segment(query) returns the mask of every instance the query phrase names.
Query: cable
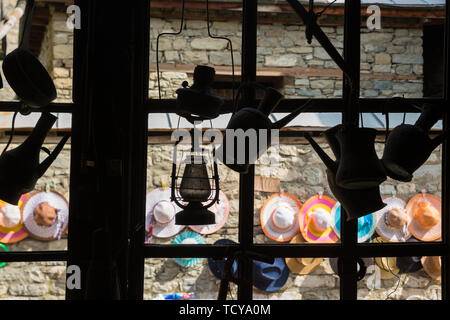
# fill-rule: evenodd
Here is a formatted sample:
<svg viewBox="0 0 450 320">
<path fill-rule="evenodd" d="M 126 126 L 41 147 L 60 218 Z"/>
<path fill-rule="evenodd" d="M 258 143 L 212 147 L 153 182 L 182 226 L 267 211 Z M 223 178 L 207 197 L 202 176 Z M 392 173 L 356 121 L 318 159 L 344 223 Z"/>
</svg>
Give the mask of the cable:
<svg viewBox="0 0 450 320">
<path fill-rule="evenodd" d="M 18 111 L 15 111 L 13 116 L 12 123 L 12 127 L 10 136 L 7 144 L 3 150 L 2 152 L 2 156 L 5 153 L 11 142 L 15 132 L 15 123 L 16 117 L 18 113 Z"/>
</svg>

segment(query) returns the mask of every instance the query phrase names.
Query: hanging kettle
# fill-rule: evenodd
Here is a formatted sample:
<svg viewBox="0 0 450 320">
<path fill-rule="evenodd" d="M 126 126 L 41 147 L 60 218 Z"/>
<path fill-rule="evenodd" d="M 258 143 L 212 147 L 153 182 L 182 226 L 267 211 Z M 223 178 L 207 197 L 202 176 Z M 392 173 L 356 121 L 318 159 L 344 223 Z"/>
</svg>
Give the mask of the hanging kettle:
<svg viewBox="0 0 450 320">
<path fill-rule="evenodd" d="M 27 105 L 33 107 L 41 107 L 47 105 L 56 98 L 57 94 L 55 86 L 52 79 L 42 64 L 32 53 L 28 51 L 29 37 L 34 6 L 34 0 L 28 0 L 27 3 L 24 16 L 24 22 L 21 39 L 19 46 L 5 57 L 2 66 L 5 77 L 7 81 L 18 97 Z"/>
<path fill-rule="evenodd" d="M 377 186 L 363 189 L 347 189 L 340 186 L 336 183 L 336 175 L 340 163 L 341 153 L 342 153 L 336 134 L 345 125 L 338 125 L 323 132 L 323 133 L 337 161 L 332 160 L 307 132 L 304 135 L 319 156 L 327 168 L 326 171 L 328 181 L 330 189 L 335 197 L 341 204 L 345 210 L 347 216 L 347 220 L 352 220 L 379 210 L 387 205 L 382 201 L 378 184 Z"/>
<path fill-rule="evenodd" d="M 398 126 L 388 135 L 381 161 L 389 177 L 399 181 L 408 182 L 412 180 L 414 172 L 425 163 L 435 148 L 443 142 L 448 137 L 448 132 L 439 135 L 432 140 L 429 136 L 429 132 L 431 128 L 442 116 L 445 111 L 445 106 L 435 105 L 424 105 L 420 116 L 414 125 L 404 123 Z"/>
<path fill-rule="evenodd" d="M 41 116 L 32 132 L 20 146 L 8 151 L 4 151 L 0 157 L 0 199 L 16 206 L 21 195 L 33 190 L 38 179 L 45 173 L 48 168 L 56 158 L 68 139 L 69 135 L 64 136 L 55 148 L 43 162 L 39 163 L 39 155 L 46 136 L 55 122 L 57 117 L 45 111 Z"/>
<path fill-rule="evenodd" d="M 295 110 L 291 113 L 283 118 L 273 123 L 269 118 L 270 112 L 271 114 L 283 97 L 282 93 L 271 87 L 264 88 L 265 93 L 257 108 L 249 107 L 245 107 L 241 109 L 232 116 L 227 126 L 227 129 L 222 142 L 216 153 L 217 157 L 226 165 L 233 170 L 240 173 L 247 173 L 250 164 L 254 164 L 259 157 L 271 146 L 272 134 L 271 130 L 278 130 L 285 126 L 308 107 L 309 101 Z"/>
<path fill-rule="evenodd" d="M 336 183 L 341 187 L 348 189 L 365 189 L 375 187 L 387 179 L 385 171 L 383 166 L 375 151 L 375 139 L 377 131 L 372 128 L 362 128 L 351 125 L 341 125 L 336 131 L 335 136 L 339 144 L 340 155 L 339 160 L 339 165 L 336 174 Z"/>
</svg>

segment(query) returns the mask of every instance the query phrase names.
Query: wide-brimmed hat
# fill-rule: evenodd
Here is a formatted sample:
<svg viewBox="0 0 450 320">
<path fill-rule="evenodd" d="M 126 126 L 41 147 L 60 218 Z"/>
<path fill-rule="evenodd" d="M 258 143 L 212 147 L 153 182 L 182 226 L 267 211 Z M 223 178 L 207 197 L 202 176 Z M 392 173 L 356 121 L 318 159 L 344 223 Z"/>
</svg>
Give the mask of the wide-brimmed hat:
<svg viewBox="0 0 450 320">
<path fill-rule="evenodd" d="M 175 224 L 175 214 L 182 209 L 170 200 L 171 191 L 170 188 L 157 188 L 147 193 L 146 199 L 146 231 L 148 232 L 151 225 L 151 227 L 153 236 L 161 238 L 166 238 L 171 237 L 179 233 L 185 226 Z"/>
<path fill-rule="evenodd" d="M 264 291 L 269 292 L 273 292 L 278 290 L 283 287 L 287 280 L 289 276 L 289 269 L 285 263 L 284 258 L 275 258 L 272 264 L 255 260 L 254 259 L 253 266 L 253 285 L 257 288 Z"/>
<path fill-rule="evenodd" d="M 421 258 L 421 262 L 423 266 L 424 271 L 434 280 L 438 282 L 441 282 L 441 257 L 439 256 L 425 256 Z"/>
<path fill-rule="evenodd" d="M 364 242 L 370 238 L 374 234 L 376 222 L 374 221 L 376 220 L 373 214 L 368 214 L 358 218 L 357 222 L 358 226 L 357 231 L 358 242 Z M 341 211 L 342 205 L 338 202 L 332 207 L 333 225 L 333 229 L 338 237 L 340 238 L 341 216 Z"/>
<path fill-rule="evenodd" d="M 410 221 L 408 228 L 412 235 L 422 241 L 433 241 L 441 238 L 441 199 L 431 194 L 423 192 L 414 196 L 408 201 L 406 208 L 407 213 L 410 217 Z"/>
<path fill-rule="evenodd" d="M 205 242 L 201 235 L 197 233 L 190 231 L 184 231 L 176 236 L 173 241 L 172 243 L 175 244 L 205 244 Z M 192 267 L 202 260 L 200 259 L 202 258 L 193 257 L 191 258 L 174 258 L 174 259 L 180 266 L 185 267 Z"/>
<path fill-rule="evenodd" d="M 407 240 L 412 236 L 408 229 L 408 226 L 410 219 L 406 211 L 406 202 L 402 199 L 395 196 L 383 197 L 383 202 L 387 204 L 384 208 L 374 213 L 377 221 L 376 226 L 376 231 L 379 236 L 391 242 L 403 242 Z"/>
<path fill-rule="evenodd" d="M 218 259 L 208 258 L 208 265 L 210 269 L 214 276 L 221 280 L 224 279 L 225 273 L 224 275 L 224 271 L 225 263 L 228 258 Z M 235 260 L 232 265 L 230 274 L 232 282 L 237 283 L 237 266 L 238 262 Z M 216 241 L 215 240 L 214 245 L 227 244 L 236 244 L 236 242 L 230 239 L 220 239 Z"/>
<path fill-rule="evenodd" d="M 281 192 L 272 195 L 265 201 L 260 211 L 260 221 L 262 229 L 265 235 L 273 240 L 280 242 L 285 242 L 291 240 L 300 231 L 299 228 L 298 214 L 302 205 L 300 201 L 292 195 L 285 192 Z"/>
<path fill-rule="evenodd" d="M 23 224 L 25 229 L 29 234 L 32 237 L 39 240 L 51 240 L 60 239 L 62 234 L 65 232 L 68 227 L 69 219 L 69 205 L 67 199 L 61 194 L 55 191 L 51 190 L 49 191 L 37 191 L 31 194 L 25 201 L 21 207 L 23 218 Z"/>
<path fill-rule="evenodd" d="M 307 242 L 333 243 L 338 241 L 338 237 L 333 229 L 333 219 L 331 211 L 336 202 L 336 201 L 329 197 L 321 194 L 310 197 L 305 203 L 304 203 L 300 210 L 299 217 L 300 229 L 303 237 Z"/>
<path fill-rule="evenodd" d="M 228 218 L 229 212 L 229 202 L 227 197 L 224 192 L 223 193 L 221 189 L 219 192 L 219 201 L 207 209 L 215 214 L 215 218 L 216 224 L 200 225 L 191 225 L 189 226 L 192 230 L 201 234 L 211 234 L 217 231 L 223 227 L 226 222 Z M 213 199 L 215 195 L 214 191 L 211 196 Z"/>
<path fill-rule="evenodd" d="M 376 265 L 379 267 L 380 271 L 380 278 L 383 279 L 391 279 L 395 277 L 397 277 L 398 272 L 399 274 L 399 269 L 397 265 L 397 258 L 395 257 L 376 257 L 375 260 Z M 390 242 L 380 237 L 375 238 L 371 241 L 374 243 L 379 243 Z"/>
<path fill-rule="evenodd" d="M 305 275 L 310 273 L 318 266 L 323 262 L 323 258 L 308 258 L 304 257 L 300 258 L 295 258 L 291 257 L 289 258 L 285 258 L 285 262 L 291 272 L 297 274 Z M 289 243 L 304 243 L 305 241 L 299 232 Z"/>
<path fill-rule="evenodd" d="M 406 300 L 429 300 L 429 299 L 423 296 L 419 295 L 412 295 L 408 297 L 407 296 Z"/>
<path fill-rule="evenodd" d="M 367 267 L 374 264 L 373 258 L 359 258 L 361 259 L 357 259 L 357 272 L 359 273 L 361 269 L 361 260 L 364 268 L 364 271 L 359 274 L 357 279 L 358 281 L 362 279 L 365 276 Z M 328 258 L 329 260 L 330 266 L 333 271 L 336 275 L 340 275 L 338 263 L 339 263 L 339 259 L 334 257 L 332 258 Z"/>
<path fill-rule="evenodd" d="M 423 265 L 422 267 L 421 260 L 422 256 L 400 256 L 402 257 L 397 257 L 397 259 L 396 263 L 399 269 L 399 273 L 412 273 L 422 269 Z M 411 237 L 406 241 L 409 242 L 418 242 L 420 241 L 413 237 Z"/>
<path fill-rule="evenodd" d="M 17 206 L 10 204 L 0 200 L 0 243 L 14 243 L 22 240 L 29 236 L 23 226 L 23 217 L 20 208 L 23 204 L 23 202 L 27 199 L 28 195 L 24 193 L 20 198 Z"/>
</svg>

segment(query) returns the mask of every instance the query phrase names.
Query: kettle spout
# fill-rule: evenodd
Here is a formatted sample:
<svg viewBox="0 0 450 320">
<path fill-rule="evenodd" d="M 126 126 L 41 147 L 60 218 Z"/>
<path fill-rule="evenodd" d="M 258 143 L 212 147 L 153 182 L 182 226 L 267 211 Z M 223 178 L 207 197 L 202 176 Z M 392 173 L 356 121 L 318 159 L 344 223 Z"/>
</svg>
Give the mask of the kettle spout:
<svg viewBox="0 0 450 320">
<path fill-rule="evenodd" d="M 305 132 L 304 137 L 309 141 L 311 145 L 323 162 L 328 169 L 335 174 L 337 170 L 337 163 L 330 158 L 316 142 L 310 135 L 309 133 Z"/>
<path fill-rule="evenodd" d="M 310 98 L 310 100 L 283 118 L 274 123 L 273 122 L 272 128 L 276 129 L 280 129 L 284 127 L 301 113 L 305 111 L 309 106 L 309 105 L 312 100 Z"/>
<path fill-rule="evenodd" d="M 37 177 L 40 178 L 47 170 L 56 158 L 64 146 L 67 141 L 70 137 L 70 134 L 66 134 L 61 140 L 50 155 L 43 161 L 40 163 L 37 169 Z"/>
</svg>

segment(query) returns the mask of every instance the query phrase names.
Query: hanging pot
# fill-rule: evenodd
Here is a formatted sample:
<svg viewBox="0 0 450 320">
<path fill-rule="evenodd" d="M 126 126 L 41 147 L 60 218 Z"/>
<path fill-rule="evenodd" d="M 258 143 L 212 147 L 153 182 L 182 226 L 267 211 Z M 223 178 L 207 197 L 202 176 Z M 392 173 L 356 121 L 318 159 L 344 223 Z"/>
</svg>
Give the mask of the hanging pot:
<svg viewBox="0 0 450 320">
<path fill-rule="evenodd" d="M 387 179 L 384 168 L 375 151 L 375 139 L 377 131 L 371 128 L 361 128 L 349 125 L 341 125 L 337 131 L 335 136 L 339 144 L 340 155 L 339 159 L 340 161 L 336 175 L 336 183 L 340 186 L 347 189 L 364 189 L 376 187 Z"/>
<path fill-rule="evenodd" d="M 176 90 L 177 98 L 176 113 L 191 122 L 197 120 L 201 121 L 207 119 L 211 119 L 216 118 L 219 114 L 220 109 L 224 102 L 221 98 L 211 93 L 211 86 L 214 81 L 215 69 L 211 67 L 201 65 L 195 66 L 193 78 L 194 82 L 192 86 L 188 88 L 187 86 L 187 82 L 184 82 L 184 87 Z"/>
<path fill-rule="evenodd" d="M 259 157 L 271 146 L 272 134 L 271 130 L 275 129 L 278 130 L 285 126 L 307 108 L 308 102 L 301 106 L 285 117 L 273 123 L 269 118 L 270 112 L 271 114 L 283 97 L 283 95 L 274 88 L 269 87 L 265 89 L 265 93 L 257 108 L 247 107 L 242 108 L 232 116 L 227 126 L 225 134 L 221 145 L 218 149 L 216 154 L 223 163 L 233 170 L 242 173 L 247 173 L 250 164 L 254 164 Z M 244 137 L 255 137 L 257 141 L 249 141 Z M 255 152 L 250 153 L 251 149 Z M 252 143 L 253 147 L 249 147 Z"/>
<path fill-rule="evenodd" d="M 26 104 L 32 107 L 41 107 L 47 105 L 56 98 L 57 94 L 53 81 L 44 67 L 36 57 L 28 51 L 29 37 L 34 6 L 34 0 L 28 0 L 24 17 L 24 22 L 21 39 L 19 46 L 5 57 L 3 63 L 3 71 L 7 81 L 18 97 Z"/>
<path fill-rule="evenodd" d="M 346 220 L 352 220 L 379 210 L 387 205 L 382 201 L 380 193 L 379 186 L 362 189 L 347 189 L 340 186 L 336 183 L 336 175 L 339 165 L 340 154 L 342 153 L 336 137 L 336 133 L 344 125 L 339 125 L 327 130 L 323 133 L 331 148 L 337 160 L 333 161 L 308 133 L 303 134 L 305 137 L 319 156 L 327 168 L 326 170 L 327 178 L 331 192 L 341 204 L 345 210 L 347 216 Z"/>
<path fill-rule="evenodd" d="M 408 182 L 412 180 L 414 172 L 425 163 L 435 148 L 443 142 L 448 137 L 448 131 L 432 139 L 429 136 L 429 131 L 434 124 L 441 118 L 445 110 L 443 106 L 437 106 L 425 105 L 419 118 L 414 125 L 408 124 L 402 124 L 396 127 L 389 135 L 386 141 L 383 155 L 381 160 L 388 176 L 399 181 Z"/>
<path fill-rule="evenodd" d="M 47 112 L 42 114 L 35 127 L 31 133 L 21 145 L 11 150 L 4 152 L 0 157 L 0 199 L 11 204 L 16 205 L 21 195 L 33 190 L 38 179 L 43 175 L 62 149 L 69 137 L 69 134 L 63 138 L 45 160 L 39 163 L 39 155 L 46 136 L 57 119 L 58 118 Z"/>
</svg>

